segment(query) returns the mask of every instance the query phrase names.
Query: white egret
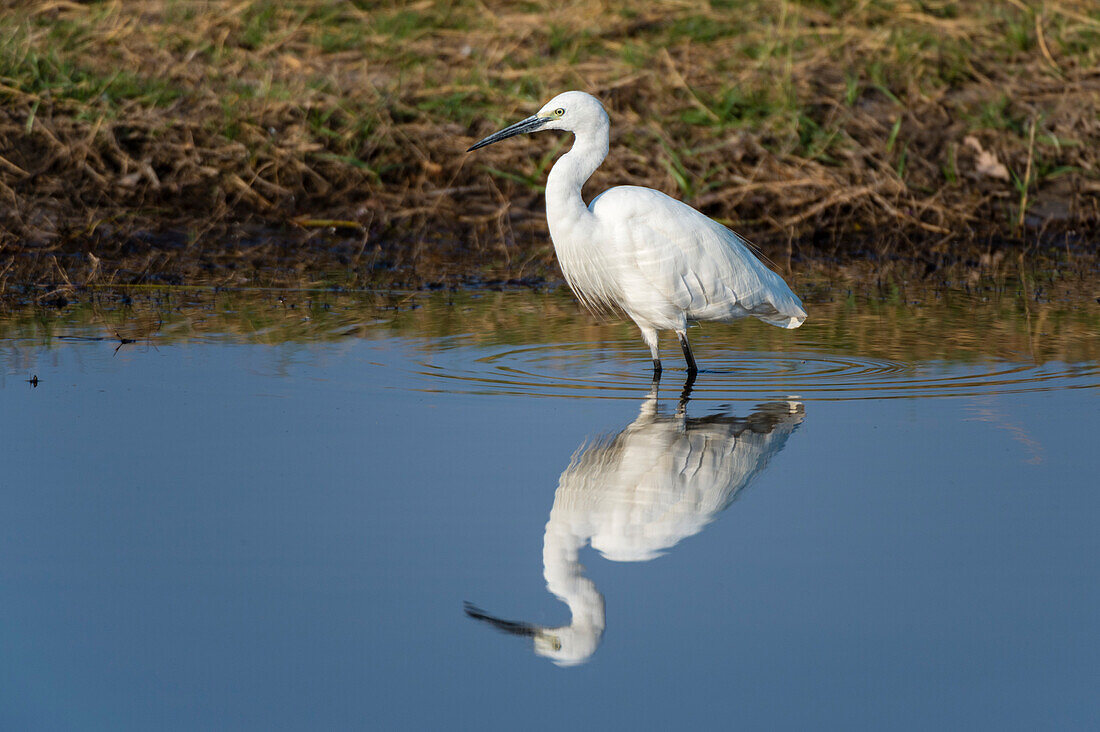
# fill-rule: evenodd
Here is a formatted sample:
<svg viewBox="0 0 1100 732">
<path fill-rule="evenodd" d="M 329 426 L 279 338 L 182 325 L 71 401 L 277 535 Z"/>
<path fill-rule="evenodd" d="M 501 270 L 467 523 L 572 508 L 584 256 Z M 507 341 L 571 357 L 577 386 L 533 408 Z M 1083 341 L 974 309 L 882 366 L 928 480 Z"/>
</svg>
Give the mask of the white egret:
<svg viewBox="0 0 1100 732">
<path fill-rule="evenodd" d="M 655 377 L 661 370 L 658 343 L 658 330 L 675 330 L 690 374 L 698 371 L 686 334 L 689 322 L 710 321 L 729 322 L 749 315 L 783 328 L 798 328 L 807 317 L 801 302 L 781 277 L 755 257 L 742 237 L 687 205 L 656 190 L 635 186 L 619 186 L 603 192 L 586 207 L 581 195 L 582 186 L 605 159 L 609 149 L 610 120 L 600 101 L 585 92 L 569 91 L 552 98 L 538 113 L 476 142 L 468 152 L 522 133 L 560 129 L 575 134 L 574 146 L 551 168 L 546 185 L 546 212 L 550 233 L 562 272 L 574 293 L 589 309 L 620 309 L 637 324 L 652 356 Z"/>
<path fill-rule="evenodd" d="M 721 414 L 697 419 L 687 418 L 684 400 L 674 416 L 661 414 L 655 391 L 643 404 L 637 419 L 618 433 L 582 444 L 561 476 L 544 534 L 543 554 L 544 576 L 549 591 L 570 608 L 570 624 L 554 627 L 498 618 L 468 603 L 466 614 L 506 632 L 533 639 L 535 652 L 562 666 L 586 662 L 598 647 L 606 626 L 605 599 L 579 562 L 579 552 L 587 543 L 612 562 L 642 562 L 654 559 L 712 523 L 766 467 L 804 420 L 805 410 L 800 402 L 782 402 L 759 405 L 746 419 Z"/>
</svg>

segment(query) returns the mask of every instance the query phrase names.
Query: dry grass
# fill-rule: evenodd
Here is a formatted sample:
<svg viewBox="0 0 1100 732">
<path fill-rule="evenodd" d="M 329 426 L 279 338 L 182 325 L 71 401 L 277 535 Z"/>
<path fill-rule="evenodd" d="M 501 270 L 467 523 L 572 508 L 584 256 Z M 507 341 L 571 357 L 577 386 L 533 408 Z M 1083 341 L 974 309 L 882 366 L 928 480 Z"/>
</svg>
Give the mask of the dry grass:
<svg viewBox="0 0 1100 732">
<path fill-rule="evenodd" d="M 554 92 L 583 88 L 604 99 L 613 119 L 612 155 L 590 185 L 592 191 L 622 182 L 643 183 L 677 195 L 761 242 L 781 265 L 805 253 L 866 257 L 910 249 L 937 263 L 961 246 L 1008 238 L 1033 244 L 1045 230 L 1077 233 L 1060 241 L 1069 258 L 1092 252 L 1100 221 L 1100 8 L 1089 0 L 978 2 L 855 0 L 704 2 L 359 2 L 147 0 L 141 3 L 44 1 L 9 4 L 0 13 L 0 270 L 26 283 L 54 266 L 58 285 L 92 267 L 130 282 L 148 272 L 194 274 L 270 265 L 297 272 L 385 270 L 415 281 L 461 272 L 547 273 L 553 266 L 539 198 L 545 170 L 566 141 L 546 134 L 464 155 L 471 141 L 534 110 Z M 256 231 L 283 230 L 282 244 L 258 241 Z M 316 261 L 289 252 L 305 238 Z M 134 237 L 141 231 L 178 233 L 168 239 Z"/>
</svg>

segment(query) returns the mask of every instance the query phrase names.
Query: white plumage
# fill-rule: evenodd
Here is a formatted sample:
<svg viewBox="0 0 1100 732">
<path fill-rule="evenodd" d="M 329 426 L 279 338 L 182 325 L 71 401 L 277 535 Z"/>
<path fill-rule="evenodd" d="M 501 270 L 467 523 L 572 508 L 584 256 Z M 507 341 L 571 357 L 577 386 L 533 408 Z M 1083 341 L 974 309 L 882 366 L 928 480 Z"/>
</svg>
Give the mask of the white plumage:
<svg viewBox="0 0 1100 732">
<path fill-rule="evenodd" d="M 779 275 L 759 261 L 740 236 L 684 203 L 655 190 L 636 186 L 615 187 L 601 194 L 586 206 L 581 196 L 582 186 L 608 155 L 610 121 L 600 102 L 585 92 L 571 91 L 558 95 L 533 116 L 481 140 L 469 149 L 477 149 L 514 135 L 548 129 L 573 131 L 576 142 L 549 172 L 546 191 L 547 221 L 561 269 L 572 290 L 585 305 L 594 309 L 620 309 L 638 325 L 652 355 L 654 372 L 661 372 L 657 331 L 676 331 L 690 372 L 698 370 L 685 334 L 690 321 L 729 322 L 749 315 L 783 328 L 796 328 L 808 317 L 801 302 Z"/>
<path fill-rule="evenodd" d="M 587 543 L 609 560 L 621 562 L 649 561 L 672 549 L 681 541 L 702 531 L 763 471 L 804 419 L 805 409 L 799 402 L 781 402 L 759 405 L 746 419 L 723 415 L 690 420 L 683 405 L 674 416 L 660 414 L 655 390 L 643 404 L 637 419 L 618 433 L 581 445 L 560 477 L 544 535 L 543 568 L 547 589 L 570 608 L 570 624 L 556 627 L 500 619 L 469 604 L 466 613 L 509 633 L 532 638 L 535 651 L 562 666 L 586 662 L 597 649 L 606 627 L 605 600 L 580 563 L 580 551 Z"/>
</svg>

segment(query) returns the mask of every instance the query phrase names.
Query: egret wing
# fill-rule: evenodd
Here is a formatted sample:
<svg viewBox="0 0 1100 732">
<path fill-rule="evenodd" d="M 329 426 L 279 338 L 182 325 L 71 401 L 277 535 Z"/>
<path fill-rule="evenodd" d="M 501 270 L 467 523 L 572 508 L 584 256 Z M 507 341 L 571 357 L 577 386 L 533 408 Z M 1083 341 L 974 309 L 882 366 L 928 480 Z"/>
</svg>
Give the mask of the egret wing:
<svg viewBox="0 0 1100 732">
<path fill-rule="evenodd" d="M 626 186 L 610 190 L 592 203 L 593 212 L 610 226 L 622 269 L 644 279 L 654 294 L 686 314 L 688 319 L 723 320 L 753 315 L 777 325 L 796 328 L 806 316 L 800 302 L 782 279 L 755 257 L 741 237 L 687 205 L 652 189 Z"/>
</svg>

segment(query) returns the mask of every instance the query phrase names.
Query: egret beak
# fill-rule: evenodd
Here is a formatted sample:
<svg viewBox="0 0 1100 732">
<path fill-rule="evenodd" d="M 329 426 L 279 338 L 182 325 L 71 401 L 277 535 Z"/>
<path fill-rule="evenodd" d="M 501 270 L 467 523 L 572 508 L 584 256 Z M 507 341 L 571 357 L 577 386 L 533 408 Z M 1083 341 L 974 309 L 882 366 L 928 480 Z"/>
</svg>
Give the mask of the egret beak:
<svg viewBox="0 0 1100 732">
<path fill-rule="evenodd" d="M 467 601 L 464 606 L 465 614 L 474 619 L 488 623 L 497 629 L 508 634 L 526 637 L 537 637 L 540 629 L 532 624 L 505 620 L 492 616 Z"/>
<path fill-rule="evenodd" d="M 466 151 L 469 152 L 492 144 L 513 136 L 538 131 L 549 119 L 534 115 L 525 119 L 488 136 L 476 143 Z"/>
</svg>

